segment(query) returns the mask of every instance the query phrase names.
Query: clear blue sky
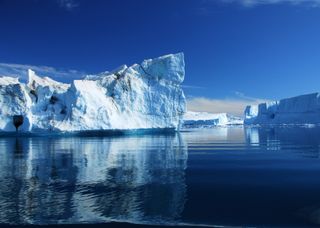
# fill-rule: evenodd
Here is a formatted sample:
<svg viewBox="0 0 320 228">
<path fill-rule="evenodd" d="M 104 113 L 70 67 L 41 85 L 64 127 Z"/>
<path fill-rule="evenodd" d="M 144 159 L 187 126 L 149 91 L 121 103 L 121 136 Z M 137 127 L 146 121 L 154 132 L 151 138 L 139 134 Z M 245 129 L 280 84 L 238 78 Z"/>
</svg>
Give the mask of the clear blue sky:
<svg viewBox="0 0 320 228">
<path fill-rule="evenodd" d="M 185 86 L 196 86 L 192 88 L 185 87 L 185 91 L 188 97 L 205 97 L 211 99 L 223 99 L 227 97 L 238 96 L 240 91 L 248 97 L 267 99 L 276 99 L 318 91 L 320 83 L 320 1 L 280 0 L 126 0 L 45 0 L 0 0 L 0 62 L 21 64 L 50 66 L 59 69 L 74 69 L 89 73 L 94 73 L 112 69 L 124 63 L 129 65 L 144 59 L 181 51 L 185 52 L 186 68 Z"/>
</svg>

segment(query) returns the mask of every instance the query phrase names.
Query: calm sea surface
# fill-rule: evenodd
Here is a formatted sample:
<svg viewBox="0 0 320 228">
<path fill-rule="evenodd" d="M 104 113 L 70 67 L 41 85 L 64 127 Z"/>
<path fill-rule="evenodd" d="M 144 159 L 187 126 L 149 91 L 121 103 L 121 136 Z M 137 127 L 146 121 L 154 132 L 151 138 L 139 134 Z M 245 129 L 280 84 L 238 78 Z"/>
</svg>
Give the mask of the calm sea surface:
<svg viewBox="0 0 320 228">
<path fill-rule="evenodd" d="M 107 137 L 0 137 L 0 223 L 21 224 L 100 223 L 115 221 L 134 223 L 172 225 L 177 224 L 241 226 L 290 226 L 303 227 L 320 225 L 320 129 L 303 127 L 259 128 L 234 127 L 184 131 L 177 133 Z"/>
</svg>

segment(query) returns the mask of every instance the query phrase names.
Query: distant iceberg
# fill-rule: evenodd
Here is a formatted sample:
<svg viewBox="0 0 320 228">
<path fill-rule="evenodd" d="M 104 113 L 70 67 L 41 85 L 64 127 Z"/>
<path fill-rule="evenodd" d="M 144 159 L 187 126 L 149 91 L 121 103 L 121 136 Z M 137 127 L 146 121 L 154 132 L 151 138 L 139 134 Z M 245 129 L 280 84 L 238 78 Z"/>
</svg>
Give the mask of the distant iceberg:
<svg viewBox="0 0 320 228">
<path fill-rule="evenodd" d="M 185 73 L 184 53 L 164 55 L 158 58 L 145 60 L 140 64 L 135 64 L 129 67 L 124 65 L 112 72 L 106 72 L 96 75 L 89 75 L 81 80 L 75 80 L 70 84 L 58 82 L 48 77 L 39 77 L 33 70 L 28 70 L 28 84 L 22 83 L 15 78 L 7 77 L 0 77 L 0 130 L 6 132 L 15 131 L 13 116 L 19 116 L 23 118 L 23 123 L 18 129 L 23 132 L 44 131 L 72 132 L 79 131 L 125 129 L 177 129 L 181 126 L 186 104 L 184 93 L 180 86 L 184 79 Z"/>
<path fill-rule="evenodd" d="M 320 124 L 320 97 L 319 93 L 313 93 L 311 94 L 303 95 L 285 99 L 279 101 L 264 103 L 255 106 L 247 106 L 244 113 L 245 117 L 244 123 L 247 124 Z"/>
<path fill-rule="evenodd" d="M 184 116 L 184 122 L 183 127 L 186 128 L 208 128 L 216 126 L 238 125 L 242 125 L 243 123 L 243 119 L 239 117 L 233 116 L 229 114 L 225 113 L 218 113 L 198 112 L 188 111 Z"/>
</svg>

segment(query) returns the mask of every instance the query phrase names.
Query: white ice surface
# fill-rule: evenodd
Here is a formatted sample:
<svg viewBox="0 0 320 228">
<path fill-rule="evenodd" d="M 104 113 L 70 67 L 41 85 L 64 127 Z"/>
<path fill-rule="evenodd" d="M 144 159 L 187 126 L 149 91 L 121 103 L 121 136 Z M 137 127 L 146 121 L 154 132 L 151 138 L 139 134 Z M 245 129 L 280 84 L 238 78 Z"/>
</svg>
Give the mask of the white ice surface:
<svg viewBox="0 0 320 228">
<path fill-rule="evenodd" d="M 74 80 L 71 84 L 67 84 L 55 81 L 48 77 L 39 77 L 33 70 L 28 71 L 29 80 L 27 84 L 19 82 L 16 78 L 0 77 L 0 131 L 15 131 L 12 119 L 13 115 L 23 115 L 24 122 L 19 131 L 37 131 L 41 130 L 60 131 L 68 131 L 126 129 L 172 128 L 177 130 L 181 125 L 186 103 L 184 94 L 180 86 L 184 79 L 185 72 L 184 53 L 165 55 L 155 59 L 144 60 L 141 64 L 135 64 L 129 67 L 125 65 L 111 72 L 106 72 L 96 75 L 89 75 L 81 80 Z"/>
<path fill-rule="evenodd" d="M 235 125 L 239 125 L 243 124 L 243 120 L 241 118 L 230 115 L 226 113 L 218 113 L 198 112 L 188 111 L 184 116 L 184 126 L 187 127 L 203 127 L 218 126 Z"/>
<path fill-rule="evenodd" d="M 266 103 L 262 103 L 256 106 L 247 106 L 245 110 L 245 124 L 320 124 L 320 97 L 319 93 L 313 93 L 311 94 L 303 95 L 285 99 L 279 101 Z"/>
</svg>

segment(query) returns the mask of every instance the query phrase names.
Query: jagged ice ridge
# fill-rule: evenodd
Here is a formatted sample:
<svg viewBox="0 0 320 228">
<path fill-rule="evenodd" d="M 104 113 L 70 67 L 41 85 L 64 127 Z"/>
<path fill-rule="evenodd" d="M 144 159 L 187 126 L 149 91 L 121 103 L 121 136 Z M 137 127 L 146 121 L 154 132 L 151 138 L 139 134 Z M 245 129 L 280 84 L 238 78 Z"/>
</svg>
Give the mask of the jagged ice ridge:
<svg viewBox="0 0 320 228">
<path fill-rule="evenodd" d="M 0 131 L 15 131 L 13 120 L 13 115 L 22 115 L 24 121 L 18 130 L 27 132 L 40 131 L 60 131 L 67 132 L 88 130 L 137 129 L 144 129 L 163 128 L 178 129 L 182 123 L 182 118 L 185 112 L 186 101 L 183 91 L 180 86 L 184 79 L 185 73 L 184 53 L 164 55 L 158 58 L 145 60 L 140 64 L 135 64 L 129 67 L 123 66 L 112 72 L 106 72 L 96 75 L 89 75 L 81 80 L 75 80 L 70 84 L 58 82 L 48 77 L 39 77 L 33 70 L 28 70 L 28 84 L 22 83 L 16 78 L 0 76 Z"/>
</svg>

